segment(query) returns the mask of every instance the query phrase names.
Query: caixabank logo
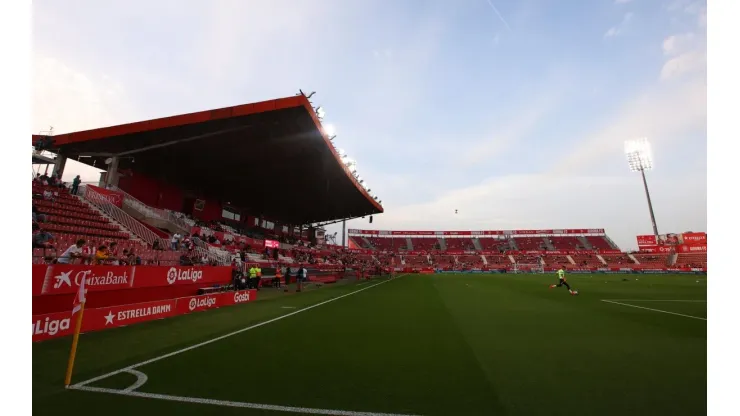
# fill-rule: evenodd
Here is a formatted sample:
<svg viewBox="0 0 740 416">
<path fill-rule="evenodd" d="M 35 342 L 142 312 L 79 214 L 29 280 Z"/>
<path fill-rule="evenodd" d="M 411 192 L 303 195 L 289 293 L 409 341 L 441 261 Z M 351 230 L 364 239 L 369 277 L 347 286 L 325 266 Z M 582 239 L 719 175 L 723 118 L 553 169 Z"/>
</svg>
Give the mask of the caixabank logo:
<svg viewBox="0 0 740 416">
<path fill-rule="evenodd" d="M 71 274 L 75 271 L 71 270 L 66 272 L 62 272 L 54 277 L 54 289 L 59 289 L 63 287 L 71 287 L 73 286 L 78 287 L 82 279 L 86 280 L 86 285 L 91 286 L 122 285 L 129 284 L 129 275 L 124 271 L 118 275 L 110 269 L 103 274 L 96 275 L 94 270 L 90 269 L 87 270 L 81 270 L 76 272 L 72 278 Z"/>
<path fill-rule="evenodd" d="M 168 270 L 167 275 L 167 280 L 168 284 L 173 284 L 178 281 L 190 281 L 194 283 L 202 279 L 203 277 L 203 271 L 201 270 L 191 268 L 180 270 L 175 267 L 173 267 Z"/>
</svg>

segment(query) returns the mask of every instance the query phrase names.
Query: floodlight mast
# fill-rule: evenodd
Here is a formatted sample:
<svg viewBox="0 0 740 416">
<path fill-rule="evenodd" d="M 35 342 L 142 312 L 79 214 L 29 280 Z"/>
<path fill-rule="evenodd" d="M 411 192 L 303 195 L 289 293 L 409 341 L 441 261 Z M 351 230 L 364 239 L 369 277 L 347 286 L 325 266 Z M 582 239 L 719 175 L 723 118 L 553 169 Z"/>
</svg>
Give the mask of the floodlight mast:
<svg viewBox="0 0 740 416">
<path fill-rule="evenodd" d="M 640 172 L 647 200 L 654 235 L 658 236 L 659 234 L 653 208 L 648 186 L 646 179 L 645 171 L 652 169 L 653 165 L 651 147 L 647 139 L 632 140 L 625 142 L 625 151 L 630 169 L 634 172 Z"/>
</svg>

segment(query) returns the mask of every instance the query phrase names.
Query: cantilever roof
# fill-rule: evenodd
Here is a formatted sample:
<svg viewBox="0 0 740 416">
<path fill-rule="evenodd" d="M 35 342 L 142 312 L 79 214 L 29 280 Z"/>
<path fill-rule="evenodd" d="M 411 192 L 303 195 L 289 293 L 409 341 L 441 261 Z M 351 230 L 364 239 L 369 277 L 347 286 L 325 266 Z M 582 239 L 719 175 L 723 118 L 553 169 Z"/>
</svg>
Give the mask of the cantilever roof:
<svg viewBox="0 0 740 416">
<path fill-rule="evenodd" d="M 321 124 L 305 96 L 300 95 L 280 99 L 53 136 L 54 146 L 63 155 L 100 168 L 110 156 L 119 155 L 119 170 L 128 169 L 171 184 L 188 191 L 240 207 L 253 214 L 295 224 L 301 224 L 382 213 L 383 209 L 352 176 L 321 129 Z M 34 143 L 40 136 L 33 136 Z"/>
</svg>

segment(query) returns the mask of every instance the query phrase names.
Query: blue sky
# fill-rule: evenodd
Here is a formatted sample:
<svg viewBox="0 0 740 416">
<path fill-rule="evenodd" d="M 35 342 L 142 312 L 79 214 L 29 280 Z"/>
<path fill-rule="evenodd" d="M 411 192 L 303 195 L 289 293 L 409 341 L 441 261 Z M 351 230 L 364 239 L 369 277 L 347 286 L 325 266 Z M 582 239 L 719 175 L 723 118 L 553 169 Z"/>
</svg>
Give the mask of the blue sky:
<svg viewBox="0 0 740 416">
<path fill-rule="evenodd" d="M 634 248 L 636 235 L 652 232 L 639 176 L 628 171 L 622 148 L 624 140 L 647 136 L 653 145 L 656 169 L 648 175 L 660 232 L 706 231 L 706 2 L 689 0 L 526 0 L 270 1 L 54 1 L 33 2 L 34 82 L 34 131 L 53 125 L 60 133 L 294 95 L 297 90 L 317 91 L 313 101 L 326 109 L 326 121 L 337 129 L 336 143 L 358 162 L 358 170 L 382 201 L 387 213 L 376 217 L 372 226 L 359 219 L 348 224 L 353 228 L 441 230 L 543 228 L 604 228 L 622 248 Z M 94 179 L 94 173 L 72 164 L 66 174 L 82 173 Z"/>
</svg>

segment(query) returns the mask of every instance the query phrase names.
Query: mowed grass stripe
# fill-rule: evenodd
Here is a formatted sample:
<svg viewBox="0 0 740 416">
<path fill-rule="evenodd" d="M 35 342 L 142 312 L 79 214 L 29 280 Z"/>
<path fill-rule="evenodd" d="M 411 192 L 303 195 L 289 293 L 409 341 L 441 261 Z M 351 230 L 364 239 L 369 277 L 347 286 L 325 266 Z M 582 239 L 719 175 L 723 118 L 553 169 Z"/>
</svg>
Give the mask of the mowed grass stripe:
<svg viewBox="0 0 740 416">
<path fill-rule="evenodd" d="M 431 415 L 468 414 L 499 414 L 501 410 L 478 362 L 465 343 L 427 278 L 420 276 L 410 276 L 390 284 L 380 286 L 352 297 L 233 338 L 227 342 L 214 344 L 140 368 L 149 375 L 149 382 L 140 390 L 146 392 L 276 404 L 301 407 Z M 192 378 L 193 362 L 203 369 Z"/>
</svg>

